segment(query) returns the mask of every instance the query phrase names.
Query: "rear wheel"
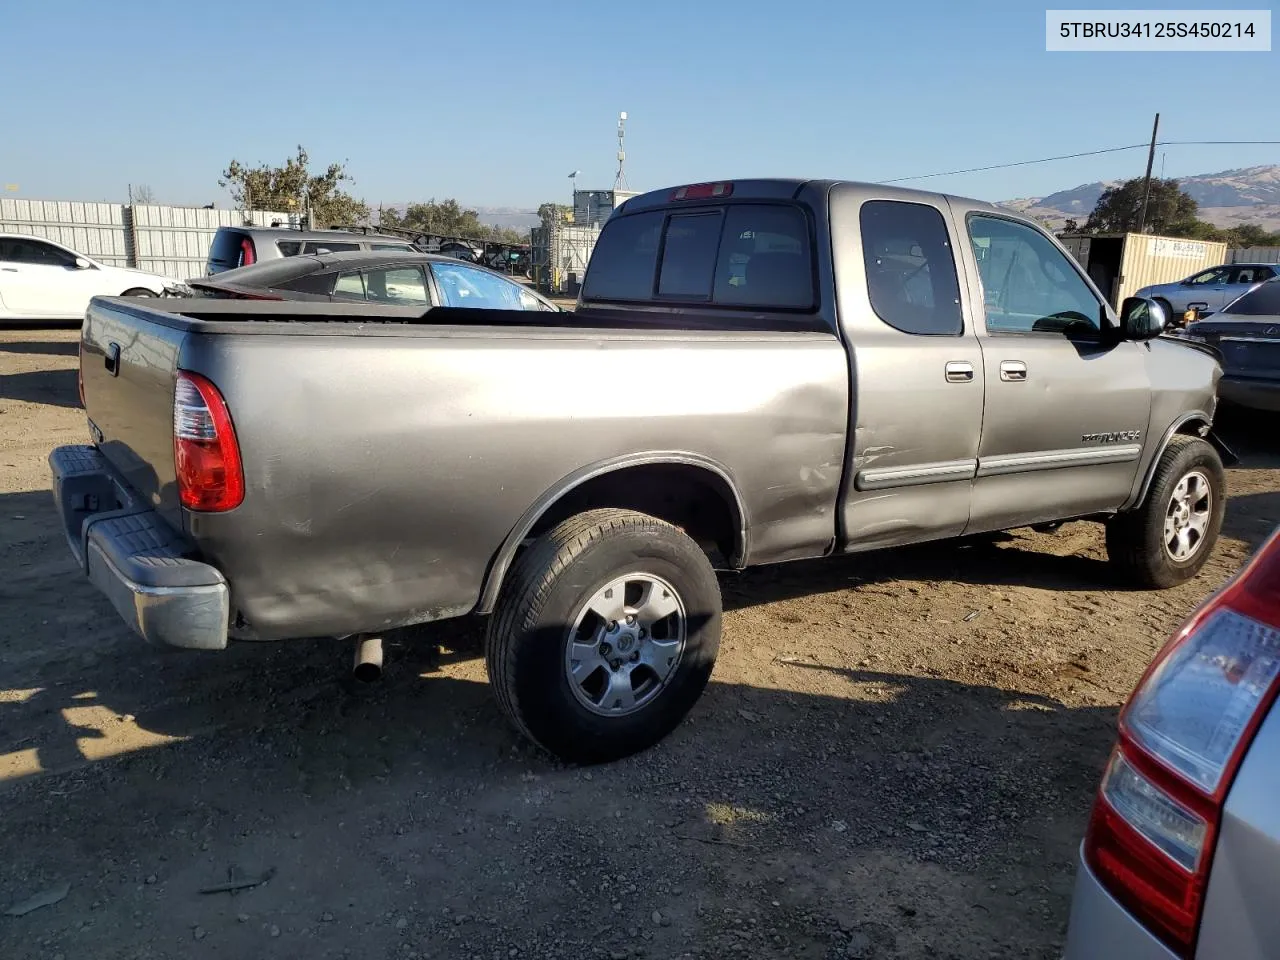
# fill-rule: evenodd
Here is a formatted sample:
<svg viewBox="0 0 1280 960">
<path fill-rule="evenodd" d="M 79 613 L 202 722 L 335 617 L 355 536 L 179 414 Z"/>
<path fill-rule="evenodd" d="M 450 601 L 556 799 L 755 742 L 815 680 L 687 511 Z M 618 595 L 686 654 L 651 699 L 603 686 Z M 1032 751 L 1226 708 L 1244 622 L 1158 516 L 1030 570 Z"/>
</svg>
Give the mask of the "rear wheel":
<svg viewBox="0 0 1280 960">
<path fill-rule="evenodd" d="M 699 698 L 712 672 L 720 641 L 721 595 L 711 563 L 696 543 L 672 524 L 631 510 L 592 510 L 566 520 L 539 538 L 518 561 L 504 584 L 486 636 L 486 663 L 500 708 L 524 735 L 569 762 L 592 763 L 617 759 L 653 746 L 677 726 Z"/>
<path fill-rule="evenodd" d="M 152 291 L 145 288 L 132 288 L 123 292 L 122 297 L 155 298 L 157 295 Z"/>
<path fill-rule="evenodd" d="M 1107 545 L 1109 557 L 1130 583 L 1143 588 L 1168 588 L 1194 577 L 1206 562 L 1219 533 L 1225 506 L 1224 473 L 1220 457 L 1212 445 L 1198 438 L 1178 435 L 1171 438 L 1160 458 L 1145 501 L 1133 511 L 1113 518 L 1107 526 Z"/>
</svg>

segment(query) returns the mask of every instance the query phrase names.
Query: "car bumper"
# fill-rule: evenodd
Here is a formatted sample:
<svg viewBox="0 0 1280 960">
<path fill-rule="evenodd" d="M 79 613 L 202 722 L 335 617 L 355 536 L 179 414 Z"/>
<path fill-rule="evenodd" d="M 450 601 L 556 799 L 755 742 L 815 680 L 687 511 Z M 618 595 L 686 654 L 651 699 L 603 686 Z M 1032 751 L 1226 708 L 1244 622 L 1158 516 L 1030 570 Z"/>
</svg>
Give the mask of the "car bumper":
<svg viewBox="0 0 1280 960">
<path fill-rule="evenodd" d="M 1280 412 L 1280 381 L 1223 376 L 1218 385 L 1218 395 L 1222 399 L 1242 407 L 1271 412 Z"/>
<path fill-rule="evenodd" d="M 92 446 L 65 446 L 54 449 L 49 458 L 55 504 L 74 558 L 92 582 L 111 602 L 120 616 L 135 632 L 151 643 L 190 649 L 223 649 L 227 646 L 230 604 L 229 588 L 223 575 L 210 565 L 191 558 L 192 545 L 122 483 L 101 453 Z"/>
<path fill-rule="evenodd" d="M 1063 960 L 1178 960 L 1178 956 L 1152 934 L 1105 890 L 1088 865 L 1081 852 L 1073 897 Z"/>
</svg>

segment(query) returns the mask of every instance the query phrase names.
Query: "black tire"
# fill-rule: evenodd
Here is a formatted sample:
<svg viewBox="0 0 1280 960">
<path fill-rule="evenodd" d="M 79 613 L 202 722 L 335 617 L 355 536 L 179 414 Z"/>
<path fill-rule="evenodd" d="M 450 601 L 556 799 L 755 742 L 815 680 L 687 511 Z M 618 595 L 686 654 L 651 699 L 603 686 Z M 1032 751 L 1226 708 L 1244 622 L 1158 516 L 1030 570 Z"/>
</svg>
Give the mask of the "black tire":
<svg viewBox="0 0 1280 960">
<path fill-rule="evenodd" d="M 1175 314 L 1171 304 L 1167 299 L 1161 297 L 1157 297 L 1153 300 L 1162 306 L 1165 312 L 1167 322 L 1173 324 L 1180 325 L 1182 314 Z"/>
<path fill-rule="evenodd" d="M 131 288 L 123 292 L 121 296 L 126 297 L 155 298 L 157 295 L 151 290 L 144 288 Z"/>
<path fill-rule="evenodd" d="M 1225 507 L 1224 471 L 1219 455 L 1211 444 L 1194 436 L 1174 435 L 1159 458 L 1147 498 L 1133 511 L 1116 516 L 1107 524 L 1106 539 L 1109 558 L 1127 582 L 1143 589 L 1163 589 L 1177 585 L 1195 576 L 1207 561 L 1220 531 Z M 1197 472 L 1207 480 L 1211 499 L 1208 508 L 1208 523 L 1193 552 L 1184 560 L 1175 559 L 1165 545 L 1165 524 L 1174 491 L 1182 478 Z"/>
<path fill-rule="evenodd" d="M 544 534 L 521 556 L 505 579 L 485 640 L 486 667 L 498 704 L 516 728 L 532 741 L 568 762 L 590 764 L 620 759 L 656 744 L 680 723 L 699 698 L 709 680 L 718 651 L 721 629 L 721 596 L 714 569 L 698 545 L 675 526 L 645 514 L 621 509 L 596 509 L 574 516 Z M 578 614 L 596 593 L 613 580 L 632 574 L 659 577 L 675 590 L 684 608 L 685 640 L 681 657 L 663 686 L 634 712 L 623 716 L 603 716 L 584 707 L 570 685 L 565 666 L 566 646 Z"/>
</svg>

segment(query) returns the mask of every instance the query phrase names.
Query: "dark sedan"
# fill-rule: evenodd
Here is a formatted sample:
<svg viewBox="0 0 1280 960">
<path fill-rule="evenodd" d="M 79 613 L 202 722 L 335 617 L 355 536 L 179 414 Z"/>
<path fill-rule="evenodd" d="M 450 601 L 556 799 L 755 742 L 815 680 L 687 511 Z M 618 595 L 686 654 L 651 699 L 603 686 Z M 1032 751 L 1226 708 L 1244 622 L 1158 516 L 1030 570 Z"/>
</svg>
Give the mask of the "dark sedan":
<svg viewBox="0 0 1280 960">
<path fill-rule="evenodd" d="M 1193 322 L 1177 334 L 1211 344 L 1222 353 L 1224 373 L 1218 389 L 1220 398 L 1240 406 L 1280 413 L 1280 277 L 1266 282 L 1237 298 L 1211 317 Z"/>
<path fill-rule="evenodd" d="M 482 266 L 464 262 L 452 256 L 390 251 L 293 256 L 189 280 L 178 294 L 198 297 L 345 302 L 369 302 L 395 306 L 438 306 L 556 312 L 561 309 L 525 286 Z"/>
</svg>

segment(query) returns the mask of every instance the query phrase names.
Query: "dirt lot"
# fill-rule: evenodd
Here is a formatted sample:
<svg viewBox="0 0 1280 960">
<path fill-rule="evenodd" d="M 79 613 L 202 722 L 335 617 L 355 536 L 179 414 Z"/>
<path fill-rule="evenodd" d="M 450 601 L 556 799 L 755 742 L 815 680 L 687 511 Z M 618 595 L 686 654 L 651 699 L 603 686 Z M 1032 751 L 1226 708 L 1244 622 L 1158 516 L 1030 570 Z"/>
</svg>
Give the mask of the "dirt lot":
<svg viewBox="0 0 1280 960">
<path fill-rule="evenodd" d="M 389 678 L 369 697 L 345 689 L 346 644 L 239 645 L 221 654 L 166 653 L 137 642 L 73 566 L 52 514 L 44 459 L 52 446 L 85 437 L 76 403 L 74 330 L 0 331 L 0 908 L 69 883 L 66 899 L 18 918 L 0 916 L 0 958 L 333 957 L 567 957 L 1057 957 L 1063 940 L 1077 846 L 1120 702 L 1168 631 L 1235 568 L 1280 516 L 1280 438 L 1257 423 L 1236 423 L 1232 436 L 1248 456 L 1232 473 L 1225 536 L 1204 575 L 1184 587 L 1157 595 L 1112 591 L 1098 527 L 1074 523 L 1054 535 L 1019 533 L 985 545 L 942 545 L 759 571 L 725 580 L 728 612 L 721 660 L 708 695 L 673 737 L 641 757 L 589 771 L 562 768 L 524 745 L 501 720 L 486 688 L 474 625 L 422 633 L 389 650 Z M 273 869 L 269 883 L 235 893 L 201 894 L 200 888 Z"/>
</svg>

